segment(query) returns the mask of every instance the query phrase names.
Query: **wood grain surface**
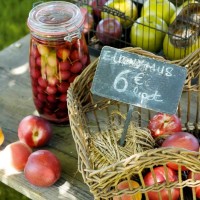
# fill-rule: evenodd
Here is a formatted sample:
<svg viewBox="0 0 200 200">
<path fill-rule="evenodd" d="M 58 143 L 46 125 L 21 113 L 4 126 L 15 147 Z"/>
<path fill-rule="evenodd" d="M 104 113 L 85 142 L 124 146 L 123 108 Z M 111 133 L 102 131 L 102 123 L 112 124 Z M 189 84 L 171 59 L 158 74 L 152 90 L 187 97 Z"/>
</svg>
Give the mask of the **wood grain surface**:
<svg viewBox="0 0 200 200">
<path fill-rule="evenodd" d="M 28 61 L 29 42 L 30 36 L 28 35 L 23 38 L 2 51 L 0 53 L 0 125 L 5 135 L 5 142 L 0 148 L 3 149 L 8 144 L 17 140 L 18 140 L 17 133 L 18 125 L 22 118 L 31 114 L 37 114 L 32 99 L 32 94 L 29 76 Z M 89 191 L 88 186 L 83 182 L 81 174 L 77 170 L 77 155 L 74 142 L 71 134 L 71 130 L 69 126 L 59 126 L 53 125 L 53 137 L 49 145 L 43 148 L 49 150 L 56 154 L 61 162 L 62 168 L 62 175 L 58 182 L 51 187 L 43 188 L 36 187 L 28 183 L 24 176 L 23 172 L 16 174 L 10 174 L 0 169 L 0 181 L 1 181 L 11 187 L 33 200 L 57 200 L 55 199 L 86 200 L 93 199 L 93 195 Z"/>
</svg>

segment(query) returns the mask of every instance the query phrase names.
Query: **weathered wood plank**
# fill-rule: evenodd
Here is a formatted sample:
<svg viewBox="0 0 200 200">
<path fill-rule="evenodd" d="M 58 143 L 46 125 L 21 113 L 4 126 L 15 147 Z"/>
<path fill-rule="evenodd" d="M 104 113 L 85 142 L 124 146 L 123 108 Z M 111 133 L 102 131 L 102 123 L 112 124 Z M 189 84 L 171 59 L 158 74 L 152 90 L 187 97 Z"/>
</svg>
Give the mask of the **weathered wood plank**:
<svg viewBox="0 0 200 200">
<path fill-rule="evenodd" d="M 0 52 L 0 127 L 2 127 L 5 137 L 5 142 L 1 148 L 2 149 L 8 144 L 17 140 L 17 130 L 20 120 L 27 115 L 32 114 L 37 114 L 32 99 L 32 94 L 29 76 L 28 63 L 29 35 L 26 36 L 4 50 Z M 81 174 L 77 172 L 77 154 L 69 126 L 59 126 L 53 125 L 53 129 L 54 135 L 48 146 L 44 147 L 44 149 L 48 149 L 55 153 L 61 162 L 62 168 L 62 175 L 58 182 L 51 187 L 47 188 L 41 188 L 33 186 L 27 182 L 23 173 L 15 174 L 8 174 L 2 170 L 0 172 L 0 181 L 15 189 L 33 200 L 39 200 L 71 199 L 69 200 L 78 199 L 82 199 L 84 200 L 93 199 L 92 195 L 89 191 L 88 186 L 83 182 Z"/>
</svg>

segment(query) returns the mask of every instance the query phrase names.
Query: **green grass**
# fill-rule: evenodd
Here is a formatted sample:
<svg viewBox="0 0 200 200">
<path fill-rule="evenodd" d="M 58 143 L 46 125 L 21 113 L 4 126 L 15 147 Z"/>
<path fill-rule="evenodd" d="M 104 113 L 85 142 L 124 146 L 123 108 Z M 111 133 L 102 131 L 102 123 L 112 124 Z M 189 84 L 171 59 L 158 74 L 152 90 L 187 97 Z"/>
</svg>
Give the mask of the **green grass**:
<svg viewBox="0 0 200 200">
<path fill-rule="evenodd" d="M 2 183 L 0 181 L 0 199 L 3 200 L 28 200 L 30 199 L 24 196 L 20 193 L 11 188 L 10 188 Z"/>
<path fill-rule="evenodd" d="M 0 3 L 0 9 L 1 7 L 0 16 L 0 50 L 1 50 L 24 36 L 29 33 L 29 31 L 26 24 L 26 21 L 28 17 L 29 12 L 31 9 L 34 3 L 41 2 L 38 0 L 1 0 Z"/>
</svg>

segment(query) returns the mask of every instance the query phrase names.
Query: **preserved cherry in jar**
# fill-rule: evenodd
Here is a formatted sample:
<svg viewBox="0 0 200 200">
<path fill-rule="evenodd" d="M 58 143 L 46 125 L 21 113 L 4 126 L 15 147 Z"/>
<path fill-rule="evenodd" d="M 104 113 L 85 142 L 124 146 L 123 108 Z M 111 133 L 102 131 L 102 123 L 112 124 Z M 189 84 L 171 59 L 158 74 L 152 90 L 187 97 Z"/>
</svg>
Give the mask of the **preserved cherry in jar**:
<svg viewBox="0 0 200 200">
<path fill-rule="evenodd" d="M 67 91 L 70 85 L 74 80 L 90 62 L 90 59 L 87 45 L 83 31 L 83 25 L 84 19 L 78 6 L 68 2 L 54 1 L 52 2 L 42 3 L 33 8 L 30 12 L 27 22 L 31 35 L 29 60 L 31 84 L 32 84 L 33 100 L 38 113 L 44 118 L 54 123 L 63 124 L 68 122 L 67 97 Z"/>
</svg>

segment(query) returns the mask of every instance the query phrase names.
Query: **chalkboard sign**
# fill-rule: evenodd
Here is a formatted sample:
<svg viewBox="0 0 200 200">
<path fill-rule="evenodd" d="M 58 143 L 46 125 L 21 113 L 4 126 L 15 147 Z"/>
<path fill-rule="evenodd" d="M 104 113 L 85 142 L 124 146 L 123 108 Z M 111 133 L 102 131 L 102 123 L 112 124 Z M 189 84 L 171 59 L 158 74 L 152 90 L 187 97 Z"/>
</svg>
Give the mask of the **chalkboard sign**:
<svg viewBox="0 0 200 200">
<path fill-rule="evenodd" d="M 179 101 L 182 91 L 187 74 L 186 68 L 164 62 L 158 61 L 158 60 L 132 53 L 126 52 L 122 50 L 111 47 L 105 46 L 101 51 L 91 90 L 92 93 L 97 95 L 140 107 L 146 108 L 152 110 L 172 114 L 176 113 Z"/>
</svg>

